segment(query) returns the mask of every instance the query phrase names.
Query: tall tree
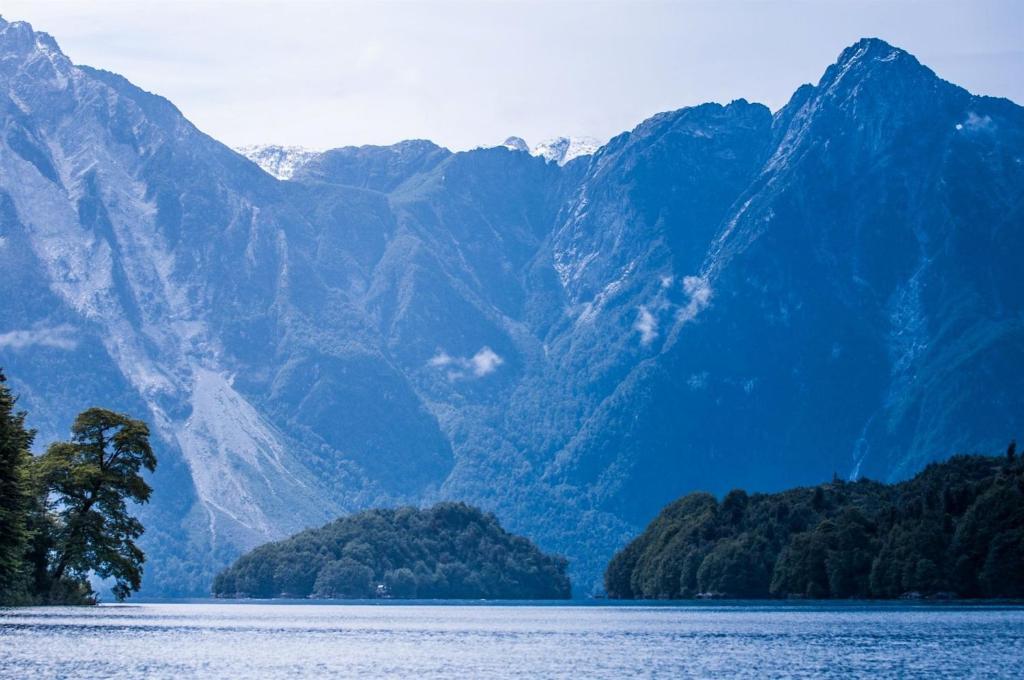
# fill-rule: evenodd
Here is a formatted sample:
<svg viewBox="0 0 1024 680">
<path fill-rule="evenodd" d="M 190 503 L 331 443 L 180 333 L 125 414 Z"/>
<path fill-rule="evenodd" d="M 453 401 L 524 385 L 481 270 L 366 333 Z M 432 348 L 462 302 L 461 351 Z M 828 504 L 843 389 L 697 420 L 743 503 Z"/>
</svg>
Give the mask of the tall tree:
<svg viewBox="0 0 1024 680">
<path fill-rule="evenodd" d="M 30 449 L 36 432 L 25 428 L 25 412 L 16 410 L 16 398 L 8 387 L 5 375 L 0 369 L 0 600 L 10 596 L 21 575 L 24 554 L 28 538 L 27 517 L 31 500 L 28 473 L 31 456 Z"/>
<path fill-rule="evenodd" d="M 145 423 L 105 409 L 93 408 L 82 412 L 72 425 L 72 441 L 53 444 L 38 461 L 40 476 L 57 521 L 51 582 L 54 588 L 60 588 L 66 578 L 82 581 L 91 570 L 102 578 L 115 578 L 114 595 L 121 600 L 140 588 L 144 554 L 134 542 L 144 531 L 140 522 L 129 513 L 127 502 L 146 503 L 153 491 L 140 474 L 141 469 L 155 470 L 156 460 L 149 443 L 149 429 Z"/>
</svg>

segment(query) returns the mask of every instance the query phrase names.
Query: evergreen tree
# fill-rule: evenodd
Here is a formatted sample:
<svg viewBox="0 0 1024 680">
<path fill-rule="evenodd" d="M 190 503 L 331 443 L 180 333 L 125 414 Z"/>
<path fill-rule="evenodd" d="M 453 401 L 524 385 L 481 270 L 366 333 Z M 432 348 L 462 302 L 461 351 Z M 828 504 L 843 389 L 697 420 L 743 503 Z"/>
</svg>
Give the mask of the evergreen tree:
<svg viewBox="0 0 1024 680">
<path fill-rule="evenodd" d="M 145 504 L 153 491 L 140 474 L 140 469 L 155 470 L 156 460 L 149 443 L 149 431 L 146 423 L 103 409 L 93 408 L 79 414 L 72 427 L 72 441 L 53 444 L 38 460 L 39 475 L 57 520 L 57 529 L 53 539 L 54 561 L 49 576 L 52 592 L 61 592 L 67 581 L 82 584 L 91 570 L 101 577 L 115 579 L 114 594 L 120 601 L 140 588 L 144 554 L 134 542 L 143 532 L 142 524 L 128 512 L 126 501 Z"/>
<path fill-rule="evenodd" d="M 23 560 L 29 535 L 27 521 L 31 497 L 29 485 L 28 470 L 31 459 L 30 449 L 35 433 L 25 427 L 25 412 L 15 410 L 16 400 L 7 384 L 5 375 L 0 370 L 0 602 L 14 597 L 23 577 Z"/>
<path fill-rule="evenodd" d="M 388 588 L 391 595 L 398 598 L 415 598 L 417 594 L 417 589 L 418 585 L 416 576 L 411 569 L 404 567 L 396 570 L 390 571 L 385 574 L 385 583 Z"/>
</svg>

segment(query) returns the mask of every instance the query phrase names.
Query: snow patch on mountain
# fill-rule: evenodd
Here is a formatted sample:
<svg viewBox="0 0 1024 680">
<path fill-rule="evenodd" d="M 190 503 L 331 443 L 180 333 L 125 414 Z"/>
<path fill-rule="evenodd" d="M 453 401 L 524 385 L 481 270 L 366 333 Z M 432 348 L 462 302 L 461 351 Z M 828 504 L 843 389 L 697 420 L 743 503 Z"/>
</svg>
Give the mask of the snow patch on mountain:
<svg viewBox="0 0 1024 680">
<path fill-rule="evenodd" d="M 255 163 L 265 171 L 280 180 L 288 180 L 302 167 L 321 154 L 322 152 L 299 146 L 261 145 L 247 145 L 234 148 L 236 151 Z"/>
<path fill-rule="evenodd" d="M 530 151 L 532 155 L 541 157 L 550 162 L 554 162 L 561 166 L 563 166 L 575 158 L 592 155 L 603 146 L 602 142 L 594 138 L 585 136 L 577 137 L 566 137 L 562 136 L 546 140 L 534 146 Z"/>
<path fill-rule="evenodd" d="M 499 146 L 513 151 L 529 153 L 534 156 L 541 157 L 550 162 L 554 162 L 561 166 L 578 157 L 593 155 L 604 144 L 593 137 L 557 137 L 548 139 L 530 147 L 523 138 L 516 136 L 510 136 Z"/>
</svg>

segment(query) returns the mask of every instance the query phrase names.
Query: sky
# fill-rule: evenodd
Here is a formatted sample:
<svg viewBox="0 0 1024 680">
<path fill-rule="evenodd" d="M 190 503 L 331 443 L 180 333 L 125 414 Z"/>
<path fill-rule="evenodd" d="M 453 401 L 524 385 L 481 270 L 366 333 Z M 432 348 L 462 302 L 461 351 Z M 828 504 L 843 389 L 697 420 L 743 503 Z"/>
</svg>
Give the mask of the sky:
<svg viewBox="0 0 1024 680">
<path fill-rule="evenodd" d="M 321 149 L 353 144 L 382 144 L 422 137 L 457 150 L 498 144 L 515 134 L 532 144 L 557 135 L 583 135 L 605 140 L 656 113 L 709 101 L 727 102 L 740 97 L 779 109 L 800 84 L 814 82 L 846 46 L 865 36 L 880 37 L 911 52 L 940 75 L 976 93 L 1007 97 L 1024 104 L 1024 0 L 877 0 L 557 1 L 369 2 L 196 0 L 4 0 L 0 8 L 5 20 L 25 20 L 53 35 L 73 61 L 120 73 L 141 87 L 169 98 L 199 128 L 230 145 L 274 143 Z"/>
</svg>

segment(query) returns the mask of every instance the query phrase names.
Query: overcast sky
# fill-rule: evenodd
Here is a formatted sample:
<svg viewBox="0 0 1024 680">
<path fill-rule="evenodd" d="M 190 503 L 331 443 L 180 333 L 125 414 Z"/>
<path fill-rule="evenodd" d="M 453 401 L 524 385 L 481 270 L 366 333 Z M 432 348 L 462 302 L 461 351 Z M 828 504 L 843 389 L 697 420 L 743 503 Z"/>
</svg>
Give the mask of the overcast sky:
<svg viewBox="0 0 1024 680">
<path fill-rule="evenodd" d="M 316 148 L 428 138 L 454 149 L 496 144 L 514 133 L 533 143 L 560 134 L 588 135 L 606 139 L 657 112 L 708 101 L 726 102 L 741 97 L 779 108 L 799 84 L 816 81 L 843 48 L 863 36 L 878 36 L 910 51 L 942 76 L 977 93 L 1004 96 L 1024 104 L 1024 1 L 861 0 L 665 2 L 496 2 L 391 2 L 79 0 L 3 0 L 4 18 L 28 21 L 53 35 L 73 61 L 121 73 L 143 88 L 168 97 L 199 127 L 227 144 L 266 143 L 298 144 Z"/>
</svg>

